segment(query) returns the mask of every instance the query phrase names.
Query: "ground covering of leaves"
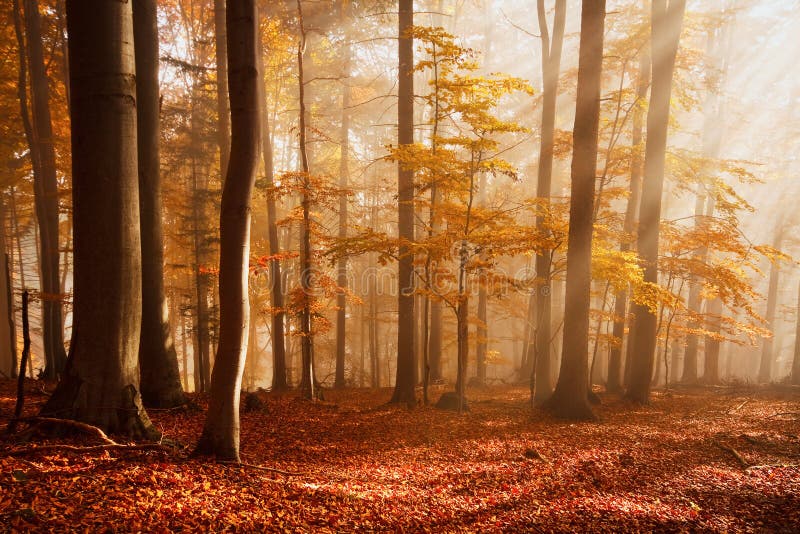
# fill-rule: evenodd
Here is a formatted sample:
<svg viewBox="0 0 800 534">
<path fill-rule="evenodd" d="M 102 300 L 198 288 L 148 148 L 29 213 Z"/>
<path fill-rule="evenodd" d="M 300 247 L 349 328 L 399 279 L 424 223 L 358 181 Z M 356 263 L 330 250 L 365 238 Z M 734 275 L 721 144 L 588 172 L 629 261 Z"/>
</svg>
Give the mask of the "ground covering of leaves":
<svg viewBox="0 0 800 534">
<path fill-rule="evenodd" d="M 788 391 L 724 388 L 657 392 L 650 406 L 638 407 L 613 396 L 604 396 L 597 423 L 570 423 L 528 408 L 525 388 L 499 387 L 470 391 L 471 413 L 460 415 L 423 406 L 413 410 L 385 405 L 391 391 L 326 391 L 326 403 L 308 403 L 293 396 L 262 394 L 263 409 L 242 415 L 242 460 L 252 466 L 226 465 L 159 451 L 44 452 L 9 458 L 8 451 L 57 443 L 93 445 L 98 441 L 89 436 L 66 439 L 36 438 L 28 444 L 0 441 L 0 531 L 311 531 L 477 531 L 797 531 L 800 520 L 800 394 Z M 199 435 L 204 414 L 198 411 L 151 411 L 151 419 L 169 437 L 191 446 Z M 0 423 L 4 425 L 14 406 L 13 383 L 0 381 Z M 26 412 L 32 415 L 45 397 L 32 382 Z M 280 469 L 293 475 L 255 469 L 252 465 Z M 192 396 L 204 408 L 205 398 Z"/>
</svg>

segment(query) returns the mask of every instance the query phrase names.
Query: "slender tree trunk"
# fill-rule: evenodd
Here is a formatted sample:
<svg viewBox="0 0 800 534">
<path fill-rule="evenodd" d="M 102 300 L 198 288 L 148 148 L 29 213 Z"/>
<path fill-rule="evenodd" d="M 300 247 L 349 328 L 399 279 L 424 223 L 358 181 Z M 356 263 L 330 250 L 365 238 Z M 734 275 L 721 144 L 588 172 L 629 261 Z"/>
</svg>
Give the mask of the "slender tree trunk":
<svg viewBox="0 0 800 534">
<path fill-rule="evenodd" d="M 691 317 L 688 324 L 689 331 L 684 356 L 684 363 L 681 381 L 688 384 L 695 384 L 698 379 L 698 337 L 690 332 L 691 330 L 699 328 L 699 321 Z M 701 297 L 702 281 L 698 276 L 691 276 L 687 307 L 690 313 L 701 314 L 702 301 Z M 702 224 L 702 219 L 705 214 L 706 197 L 703 193 L 703 186 L 699 184 L 696 198 L 695 213 L 695 226 Z M 706 260 L 707 252 L 704 246 L 698 251 L 697 260 L 702 263 Z"/>
<path fill-rule="evenodd" d="M 343 68 L 341 133 L 340 152 L 339 186 L 340 190 L 339 203 L 338 238 L 344 240 L 347 236 L 347 197 L 346 190 L 348 186 L 349 168 L 350 92 L 349 82 L 351 53 L 348 37 L 346 35 L 344 49 L 344 63 Z M 347 258 L 343 256 L 338 259 L 337 266 L 337 284 L 339 288 L 337 296 L 336 335 L 336 362 L 334 387 L 341 388 L 345 386 L 346 328 L 346 296 L 345 289 L 347 285 Z M 342 22 L 346 22 L 345 10 L 346 2 L 341 2 L 340 7 L 340 17 Z"/>
<path fill-rule="evenodd" d="M 297 53 L 298 71 L 299 106 L 299 146 L 303 177 L 302 212 L 300 267 L 301 287 L 304 295 L 303 306 L 301 313 L 301 332 L 302 372 L 300 388 L 305 398 L 312 399 L 318 397 L 314 366 L 312 312 L 311 314 L 312 294 L 311 221 L 310 217 L 311 191 L 310 169 L 307 151 L 307 136 L 304 66 L 304 57 L 306 52 L 307 38 L 303 17 L 301 0 L 297 0 L 297 10 L 301 35 Z"/>
<path fill-rule="evenodd" d="M 34 201 L 40 239 L 39 257 L 40 261 L 43 341 L 46 362 L 44 373 L 47 378 L 55 378 L 63 373 L 67 355 L 64 349 L 59 268 L 59 213 L 55 155 L 49 103 L 49 84 L 45 67 L 38 0 L 24 0 L 24 17 L 28 63 L 30 67 L 32 136 L 29 140 L 32 159 L 37 160 L 34 166 Z"/>
<path fill-rule="evenodd" d="M 5 227 L 6 213 L 5 195 L 0 192 L 0 374 L 10 378 L 15 378 L 18 368 L 16 346 L 16 335 L 14 319 L 13 293 L 12 289 L 10 265 Z"/>
<path fill-rule="evenodd" d="M 220 153 L 220 174 L 224 177 L 227 170 L 231 146 L 230 132 L 230 110 L 228 96 L 228 69 L 227 46 L 226 15 L 226 0 L 214 0 L 214 28 L 215 32 L 217 107 L 218 120 L 217 125 L 217 140 Z"/>
<path fill-rule="evenodd" d="M 42 415 L 74 419 L 93 424 L 108 432 L 150 436 L 156 435 L 141 403 L 139 383 L 138 349 L 141 326 L 141 253 L 136 142 L 136 102 L 132 12 L 131 3 L 68 0 L 66 5 L 69 39 L 73 193 L 74 277 L 73 334 L 69 357 L 64 376 L 42 410 Z"/>
<path fill-rule="evenodd" d="M 221 200 L 220 223 L 220 270 L 219 283 L 220 305 L 220 337 L 211 380 L 209 408 L 203 431 L 195 452 L 224 458 L 239 461 L 239 400 L 248 340 L 250 312 L 248 293 L 249 253 L 251 217 L 251 194 L 254 186 L 258 159 L 260 124 L 258 93 L 259 64 L 257 51 L 258 21 L 256 0 L 242 0 L 228 3 L 226 14 L 227 44 L 229 68 L 228 83 L 231 108 L 231 153 Z"/>
<path fill-rule="evenodd" d="M 778 291 L 780 271 L 777 261 L 771 261 L 767 297 L 767 306 L 765 318 L 767 325 L 773 332 L 773 336 L 764 338 L 763 342 L 759 368 L 758 379 L 759 383 L 767 383 L 771 381 L 772 377 L 772 368 L 774 364 L 775 357 L 773 351 L 774 344 L 775 318 L 778 300 Z M 783 217 L 779 216 L 776 225 L 773 247 L 779 251 L 782 245 L 784 228 Z"/>
<path fill-rule="evenodd" d="M 796 385 L 800 385 L 800 289 L 799 287 L 797 306 L 796 310 L 797 314 L 796 327 L 796 333 L 793 360 L 790 379 L 791 384 Z"/>
<path fill-rule="evenodd" d="M 561 368 L 556 388 L 548 404 L 557 416 L 573 419 L 594 419 L 593 414 L 588 402 L 588 342 L 591 272 L 591 250 L 593 227 L 593 209 L 596 174 L 605 17 L 605 0 L 588 1 L 584 0 L 582 6 L 576 112 L 573 134 L 573 154 L 571 174 L 572 187 L 570 206 L 570 220 L 568 241 L 564 330 L 569 334 L 564 336 Z"/>
<path fill-rule="evenodd" d="M 270 262 L 270 288 L 272 309 L 271 314 L 271 334 L 273 367 L 272 390 L 281 391 L 288 389 L 286 370 L 286 356 L 284 322 L 285 315 L 281 268 L 280 261 L 277 257 L 280 251 L 277 220 L 277 210 L 275 198 L 272 189 L 274 185 L 274 170 L 272 138 L 268 118 L 268 107 L 266 101 L 266 91 L 263 56 L 263 44 L 260 40 L 259 62 L 262 70 L 259 86 L 261 92 L 260 100 L 262 120 L 261 129 L 262 156 L 265 173 L 266 186 L 268 190 L 267 197 L 267 221 L 270 257 L 274 258 Z"/>
<path fill-rule="evenodd" d="M 410 245 L 414 239 L 414 173 L 401 162 L 398 165 L 398 235 L 401 242 L 399 247 L 398 336 L 396 376 L 395 387 L 391 402 L 402 403 L 412 406 L 416 403 L 414 387 L 415 364 L 414 291 L 414 258 Z M 398 107 L 398 142 L 400 146 L 413 144 L 413 38 L 409 33 L 413 25 L 413 0 L 399 0 Z"/>
<path fill-rule="evenodd" d="M 136 75 L 138 168 L 142 256 L 142 326 L 139 353 L 142 398 L 146 406 L 165 408 L 174 407 L 185 403 L 174 343 L 170 330 L 169 309 L 164 290 L 163 253 L 163 242 L 161 212 L 161 191 L 159 149 L 160 128 L 159 91 L 158 73 L 159 61 L 158 25 L 156 0 L 134 0 L 133 5 Z"/>
<path fill-rule="evenodd" d="M 537 0 L 537 7 L 542 55 L 543 95 L 542 107 L 540 153 L 537 181 L 537 198 L 543 203 L 549 203 L 551 192 L 556 111 L 558 92 L 558 82 L 563 44 L 566 13 L 566 0 L 556 0 L 552 39 L 549 34 L 544 0 Z M 536 302 L 535 355 L 536 361 L 534 366 L 536 371 L 533 403 L 537 405 L 541 404 L 551 396 L 553 387 L 550 377 L 551 317 L 552 311 L 551 296 L 551 283 L 552 251 L 547 250 L 536 256 Z M 539 231 L 545 230 L 546 218 L 543 214 L 538 214 L 536 222 Z"/>
<path fill-rule="evenodd" d="M 659 228 L 669 120 L 672 79 L 685 8 L 684 0 L 662 0 L 652 0 L 652 27 L 651 52 L 653 59 L 652 86 L 647 121 L 647 139 L 645 153 L 645 170 L 643 183 L 637 248 L 644 270 L 644 281 L 651 283 L 658 283 L 658 260 Z M 645 403 L 649 402 L 653 362 L 656 345 L 656 317 L 645 305 L 633 304 L 634 319 L 636 326 L 632 339 L 634 353 L 627 396 L 636 402 Z"/>
<path fill-rule="evenodd" d="M 633 121 L 630 191 L 627 202 L 625 217 L 623 225 L 624 238 L 620 246 L 621 252 L 627 252 L 631 250 L 636 230 L 637 208 L 639 204 L 642 174 L 642 166 L 643 114 L 641 110 L 641 106 L 637 106 L 634 111 Z M 609 356 L 608 375 L 606 387 L 607 391 L 617 393 L 622 391 L 622 352 L 628 305 L 628 289 L 622 289 L 616 293 L 615 300 L 614 321 L 612 333 L 615 339 L 619 340 L 619 344 L 611 348 Z M 650 78 L 650 54 L 644 50 L 639 56 L 639 68 L 637 78 L 637 101 L 643 101 L 647 96 Z"/>
</svg>

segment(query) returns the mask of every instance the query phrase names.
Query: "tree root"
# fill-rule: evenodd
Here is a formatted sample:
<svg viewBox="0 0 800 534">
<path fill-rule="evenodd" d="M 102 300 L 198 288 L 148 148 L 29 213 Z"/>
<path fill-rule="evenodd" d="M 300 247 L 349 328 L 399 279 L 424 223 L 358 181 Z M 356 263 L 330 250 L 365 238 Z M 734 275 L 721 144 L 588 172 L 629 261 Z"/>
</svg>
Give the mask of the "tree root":
<svg viewBox="0 0 800 534">
<path fill-rule="evenodd" d="M 46 453 L 63 451 L 83 454 L 106 451 L 137 451 L 152 450 L 172 453 L 177 449 L 161 444 L 154 443 L 146 444 L 124 444 L 114 443 L 92 446 L 78 446 L 62 444 L 47 445 L 36 447 L 29 447 L 0 452 L 0 458 L 9 457 L 19 457 L 42 453 Z"/>
</svg>

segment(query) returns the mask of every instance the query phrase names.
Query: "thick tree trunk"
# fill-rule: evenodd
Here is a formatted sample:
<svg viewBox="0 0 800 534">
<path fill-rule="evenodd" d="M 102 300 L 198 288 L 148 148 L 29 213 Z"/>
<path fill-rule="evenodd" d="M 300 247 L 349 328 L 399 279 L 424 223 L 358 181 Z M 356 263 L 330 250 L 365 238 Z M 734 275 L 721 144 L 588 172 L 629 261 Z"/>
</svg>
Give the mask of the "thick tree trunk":
<svg viewBox="0 0 800 534">
<path fill-rule="evenodd" d="M 414 173 L 401 162 L 398 165 L 398 235 L 401 242 L 399 247 L 398 298 L 398 339 L 395 389 L 391 401 L 395 403 L 404 403 L 410 406 L 415 405 L 415 338 L 416 330 L 414 326 L 414 276 L 413 253 L 410 246 L 414 239 Z M 398 95 L 398 146 L 413 144 L 413 38 L 409 33 L 413 25 L 413 0 L 399 0 Z"/>
<path fill-rule="evenodd" d="M 249 330 L 250 309 L 248 299 L 248 286 L 251 213 L 251 194 L 254 186 L 258 160 L 260 121 L 258 94 L 259 62 L 257 56 L 258 21 L 256 0 L 242 0 L 228 3 L 226 14 L 227 44 L 229 68 L 228 82 L 231 108 L 231 153 L 221 200 L 220 223 L 220 336 L 211 381 L 209 407 L 203 431 L 195 453 L 214 455 L 223 459 L 239 460 L 239 410 L 241 383 L 245 361 Z"/>
<path fill-rule="evenodd" d="M 135 73 L 131 3 L 113 1 L 95 2 L 67 0 L 70 72 L 74 241 L 74 274 L 73 337 L 64 377 L 42 410 L 42 415 L 74 419 L 98 426 L 105 431 L 139 436 L 156 434 L 142 406 L 139 385 L 138 347 L 141 328 L 141 253 L 137 162 Z"/>
<path fill-rule="evenodd" d="M 658 283 L 658 259 L 659 229 L 670 107 L 672 79 L 685 8 L 685 0 L 661 0 L 652 0 L 652 27 L 651 52 L 653 63 L 651 98 L 648 109 L 644 175 L 637 246 L 643 268 L 645 282 Z M 633 304 L 633 312 L 636 326 L 631 340 L 633 344 L 633 355 L 630 382 L 626 395 L 636 402 L 647 403 L 649 399 L 656 341 L 657 318 L 645 305 Z"/>
<path fill-rule="evenodd" d="M 537 198 L 546 203 L 550 201 L 551 190 L 556 112 L 561 59 L 566 15 L 566 0 L 556 0 L 552 39 L 550 41 L 544 0 L 537 0 L 537 7 L 542 55 L 543 95 L 542 107 L 540 153 L 537 180 Z M 551 296 L 551 285 L 552 251 L 546 251 L 536 256 L 536 303 L 537 307 L 535 337 L 535 373 L 534 404 L 539 405 L 546 401 L 552 394 L 552 383 L 550 377 L 551 317 L 552 311 Z M 540 231 L 544 229 L 546 223 L 544 215 L 537 215 L 536 224 Z"/>
<path fill-rule="evenodd" d="M 170 330 L 169 309 L 164 290 L 163 247 L 161 212 L 161 190 L 159 150 L 160 124 L 158 68 L 159 64 L 158 24 L 156 0 L 134 0 L 132 5 L 135 43 L 139 195 L 142 253 L 142 325 L 139 353 L 142 398 L 146 406 L 165 408 L 175 407 L 185 402 L 174 343 Z"/>
<path fill-rule="evenodd" d="M 64 348 L 59 269 L 59 226 L 58 187 L 56 172 L 55 153 L 49 103 L 49 84 L 45 67 L 38 0 L 24 0 L 24 18 L 27 41 L 26 45 L 30 70 L 32 126 L 33 139 L 29 139 L 34 172 L 34 201 L 40 239 L 40 263 L 43 339 L 46 363 L 44 372 L 46 377 L 51 379 L 63 373 L 66 357 Z"/>
<path fill-rule="evenodd" d="M 623 226 L 624 237 L 620 247 L 621 252 L 630 251 L 636 230 L 637 216 L 637 208 L 640 198 L 643 161 L 641 147 L 643 136 L 643 114 L 641 110 L 641 106 L 637 106 L 634 111 L 631 143 L 632 147 L 630 187 Z M 610 349 L 607 382 L 606 387 L 607 391 L 617 393 L 622 391 L 622 354 L 625 326 L 628 308 L 628 289 L 622 289 L 615 294 L 615 303 L 613 333 L 614 338 L 620 343 Z M 637 101 L 643 101 L 647 96 L 650 78 L 650 55 L 645 51 L 640 54 L 637 81 Z"/>
<path fill-rule="evenodd" d="M 593 209 L 596 174 L 605 17 L 605 0 L 583 1 L 582 6 L 576 112 L 573 134 L 573 155 L 571 173 L 572 188 L 571 193 L 567 261 L 564 331 L 569 334 L 564 336 L 560 375 L 554 392 L 547 404 L 557 416 L 573 419 L 594 419 L 593 414 L 588 402 L 588 342 L 591 271 L 591 250 L 593 227 Z"/>
<path fill-rule="evenodd" d="M 350 95 L 349 78 L 350 73 L 351 51 L 348 38 L 345 37 L 343 70 L 341 131 L 340 154 L 339 183 L 340 192 L 339 202 L 338 238 L 344 240 L 347 236 L 347 197 L 346 190 L 348 186 L 349 166 Z M 347 258 L 343 256 L 337 261 L 337 285 L 340 289 L 337 295 L 336 336 L 336 362 L 334 387 L 341 388 L 345 387 L 346 330 L 346 298 L 345 289 L 347 285 Z M 347 20 L 344 13 L 346 2 L 342 2 L 340 6 L 341 14 L 340 18 L 343 22 Z"/>
</svg>

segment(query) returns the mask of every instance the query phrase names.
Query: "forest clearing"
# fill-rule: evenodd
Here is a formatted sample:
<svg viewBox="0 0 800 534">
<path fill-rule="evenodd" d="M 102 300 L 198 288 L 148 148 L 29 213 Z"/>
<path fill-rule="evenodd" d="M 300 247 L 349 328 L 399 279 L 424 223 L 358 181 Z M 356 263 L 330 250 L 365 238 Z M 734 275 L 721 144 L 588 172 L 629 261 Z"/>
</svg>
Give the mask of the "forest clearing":
<svg viewBox="0 0 800 534">
<path fill-rule="evenodd" d="M 407 408 L 387 405 L 390 389 L 325 391 L 326 402 L 312 403 L 294 395 L 260 394 L 263 408 L 242 414 L 242 466 L 186 458 L 202 426 L 201 410 L 152 412 L 150 417 L 166 438 L 180 443 L 175 451 L 35 452 L 36 448 L 54 443 L 91 446 L 101 442 L 90 436 L 13 445 L 0 454 L 0 521 L 15 531 L 171 531 L 432 531 L 436 532 L 591 531 L 692 531 L 791 532 L 800 524 L 800 394 L 789 389 L 765 389 L 745 385 L 715 388 L 684 388 L 656 392 L 650 406 L 633 408 L 616 396 L 603 396 L 598 422 L 577 424 L 554 419 L 542 411 L 530 412 L 527 388 L 500 386 L 470 390 L 470 413 L 460 415 L 430 407 Z M 1 382 L 0 413 L 7 414 L 15 398 L 10 382 Z M 32 382 L 30 416 L 45 398 Z M 191 395 L 205 409 L 205 397 Z M 8 456 L 19 449 L 24 455 Z"/>
</svg>

